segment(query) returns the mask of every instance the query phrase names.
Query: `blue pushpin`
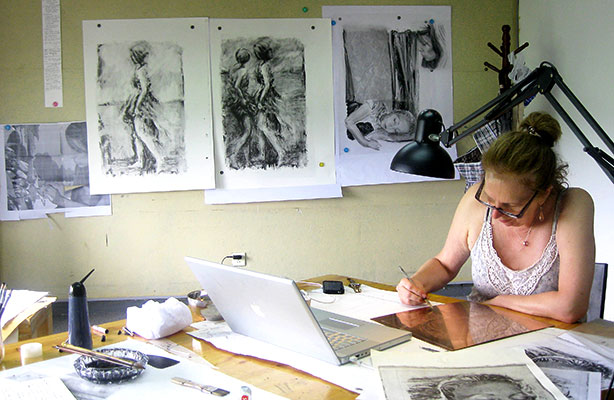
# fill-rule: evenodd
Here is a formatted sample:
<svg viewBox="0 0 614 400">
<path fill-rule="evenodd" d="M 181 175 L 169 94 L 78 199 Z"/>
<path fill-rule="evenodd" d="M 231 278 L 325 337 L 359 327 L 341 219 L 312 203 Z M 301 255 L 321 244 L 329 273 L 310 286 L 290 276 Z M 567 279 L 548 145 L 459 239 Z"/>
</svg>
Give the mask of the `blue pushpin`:
<svg viewBox="0 0 614 400">
<path fill-rule="evenodd" d="M 434 19 L 430 19 L 429 22 L 430 24 L 434 24 Z"/>
<path fill-rule="evenodd" d="M 346 153 L 350 152 L 349 151 L 349 148 L 346 147 L 342 150 Z"/>
<path fill-rule="evenodd" d="M 331 23 L 333 26 L 336 25 L 336 21 L 334 20 L 332 20 Z"/>
<path fill-rule="evenodd" d="M 7 124 L 6 126 L 5 124 L 5 130 L 7 130 L 7 131 L 11 129 L 11 126 Z"/>
</svg>

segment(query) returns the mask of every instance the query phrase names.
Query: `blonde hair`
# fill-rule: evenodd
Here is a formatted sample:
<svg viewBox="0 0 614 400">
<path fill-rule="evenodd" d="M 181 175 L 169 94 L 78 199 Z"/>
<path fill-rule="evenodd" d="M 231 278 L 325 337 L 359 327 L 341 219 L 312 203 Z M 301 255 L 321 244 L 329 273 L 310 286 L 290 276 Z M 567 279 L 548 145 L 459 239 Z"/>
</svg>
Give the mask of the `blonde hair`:
<svg viewBox="0 0 614 400">
<path fill-rule="evenodd" d="M 508 132 L 500 136 L 483 155 L 482 162 L 483 169 L 486 171 L 490 170 L 498 173 L 516 175 L 529 187 L 538 191 L 546 191 L 551 185 L 556 192 L 562 190 L 566 185 L 567 164 L 561 162 L 552 148 L 561 136 L 561 129 L 558 121 L 548 114 L 539 112 L 532 112 L 522 121 L 518 130 Z"/>
</svg>

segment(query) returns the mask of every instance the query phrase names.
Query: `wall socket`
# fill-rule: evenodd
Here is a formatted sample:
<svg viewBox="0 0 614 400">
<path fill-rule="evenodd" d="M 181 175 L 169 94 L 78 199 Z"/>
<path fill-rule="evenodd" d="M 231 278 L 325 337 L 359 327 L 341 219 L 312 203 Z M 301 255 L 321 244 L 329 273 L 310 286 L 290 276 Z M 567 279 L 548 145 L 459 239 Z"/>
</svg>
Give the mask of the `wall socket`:
<svg viewBox="0 0 614 400">
<path fill-rule="evenodd" d="M 240 253 L 232 253 L 232 265 L 236 267 L 241 267 L 246 266 L 246 254 L 247 253 L 244 252 Z"/>
</svg>

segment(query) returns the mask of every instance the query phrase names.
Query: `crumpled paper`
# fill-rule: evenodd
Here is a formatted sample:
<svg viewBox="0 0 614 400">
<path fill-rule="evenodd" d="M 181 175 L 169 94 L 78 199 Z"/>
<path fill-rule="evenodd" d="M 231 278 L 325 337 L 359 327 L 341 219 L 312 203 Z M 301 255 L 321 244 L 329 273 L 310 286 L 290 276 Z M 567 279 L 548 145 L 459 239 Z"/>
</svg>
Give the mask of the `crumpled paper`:
<svg viewBox="0 0 614 400">
<path fill-rule="evenodd" d="M 156 339 L 171 335 L 183 329 L 192 323 L 192 315 L 188 306 L 173 297 L 169 297 L 163 304 L 152 300 L 146 302 L 140 307 L 128 307 L 126 327 L 133 332 L 146 339 Z"/>
</svg>

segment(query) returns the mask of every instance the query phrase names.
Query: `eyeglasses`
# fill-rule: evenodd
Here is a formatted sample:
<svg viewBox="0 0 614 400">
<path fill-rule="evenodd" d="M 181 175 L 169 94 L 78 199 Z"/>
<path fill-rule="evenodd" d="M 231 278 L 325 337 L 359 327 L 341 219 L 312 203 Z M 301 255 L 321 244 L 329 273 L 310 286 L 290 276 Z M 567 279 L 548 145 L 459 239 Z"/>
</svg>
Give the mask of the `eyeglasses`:
<svg viewBox="0 0 614 400">
<path fill-rule="evenodd" d="M 475 199 L 480 203 L 484 205 L 492 210 L 495 210 L 502 214 L 512 218 L 519 219 L 523 216 L 526 211 L 533 200 L 534 200 L 538 193 L 538 191 L 536 191 L 519 213 L 515 214 L 492 205 L 485 202 L 480 199 L 481 194 L 486 180 L 483 179 L 475 195 Z"/>
</svg>

